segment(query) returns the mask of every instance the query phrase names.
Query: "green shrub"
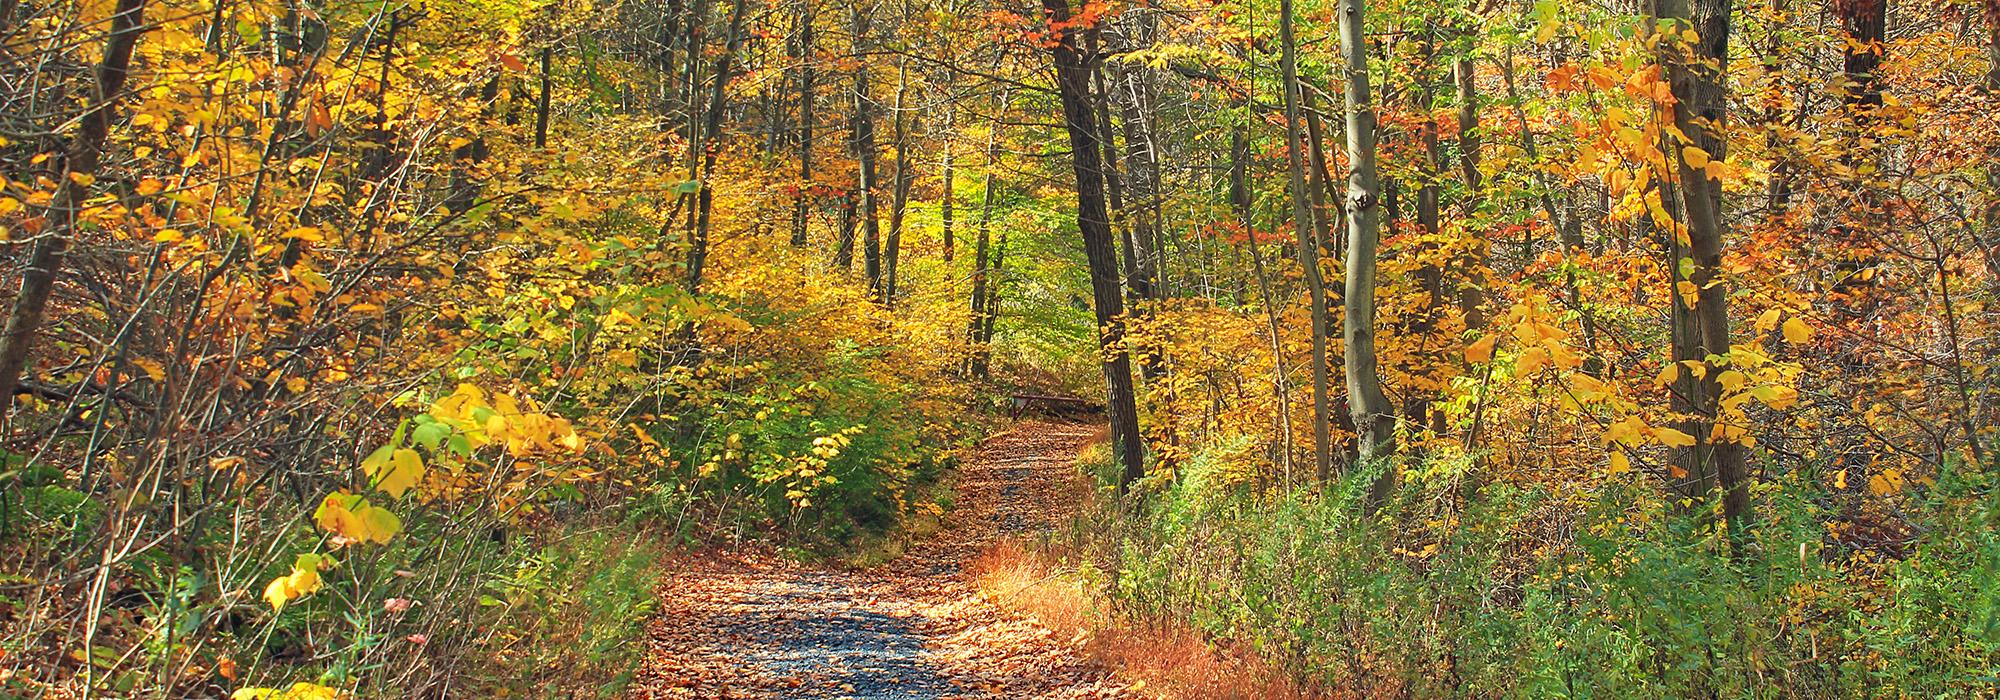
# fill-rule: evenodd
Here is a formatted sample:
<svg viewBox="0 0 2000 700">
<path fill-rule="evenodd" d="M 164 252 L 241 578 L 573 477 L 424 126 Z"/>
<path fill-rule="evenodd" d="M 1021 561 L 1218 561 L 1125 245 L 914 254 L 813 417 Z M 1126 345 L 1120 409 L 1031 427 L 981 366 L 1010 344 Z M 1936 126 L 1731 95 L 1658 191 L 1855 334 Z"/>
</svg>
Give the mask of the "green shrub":
<svg viewBox="0 0 2000 700">
<path fill-rule="evenodd" d="M 1829 535 L 1832 501 L 1803 481 L 1765 490 L 1752 543 L 1733 555 L 1720 534 L 1696 529 L 1699 518 L 1673 510 L 1652 485 L 1634 478 L 1565 488 L 1489 483 L 1468 497 L 1457 479 L 1424 480 L 1409 475 L 1452 468 L 1436 464 L 1405 468 L 1403 489 L 1372 516 L 1359 503 L 1371 473 L 1352 473 L 1323 493 L 1314 486 L 1261 494 L 1212 487 L 1198 454 L 1175 483 L 1153 494 L 1143 515 L 1100 514 L 1074 534 L 1119 562 L 1113 595 L 1135 614 L 1180 618 L 1215 636 L 1243 640 L 1308 681 L 1375 694 L 1402 692 L 1418 697 L 1728 697 L 1732 698 L 1961 697 L 1992 691 L 2000 664 L 2000 542 L 1994 526 L 1995 496 L 1985 476 L 1942 484 L 1910 507 L 1935 527 L 1907 545 L 1905 557 L 1853 546 Z M 1109 457 L 1092 451 L 1078 466 L 1102 474 Z"/>
</svg>

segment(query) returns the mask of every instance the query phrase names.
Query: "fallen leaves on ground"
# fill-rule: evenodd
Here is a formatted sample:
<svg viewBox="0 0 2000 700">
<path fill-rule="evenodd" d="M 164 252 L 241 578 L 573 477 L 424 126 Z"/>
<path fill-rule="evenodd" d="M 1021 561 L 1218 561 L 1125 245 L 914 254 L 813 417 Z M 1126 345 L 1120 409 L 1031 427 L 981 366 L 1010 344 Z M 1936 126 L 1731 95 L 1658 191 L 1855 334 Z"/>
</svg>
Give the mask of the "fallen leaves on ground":
<svg viewBox="0 0 2000 700">
<path fill-rule="evenodd" d="M 699 698 L 1139 698 L 1132 685 L 1081 655 L 1078 641 L 1005 611 L 979 595 L 965 573 L 966 564 L 1000 537 L 1047 528 L 1076 507 L 1066 495 L 1075 453 L 1099 429 L 1087 425 L 1029 422 L 992 437 L 965 460 L 960 472 L 958 508 L 949 515 L 945 531 L 913 545 L 905 556 L 878 568 L 847 570 L 799 564 L 762 551 L 738 550 L 689 559 L 686 571 L 675 572 L 661 591 L 661 611 L 651 629 L 649 654 L 631 696 L 636 700 Z"/>
</svg>

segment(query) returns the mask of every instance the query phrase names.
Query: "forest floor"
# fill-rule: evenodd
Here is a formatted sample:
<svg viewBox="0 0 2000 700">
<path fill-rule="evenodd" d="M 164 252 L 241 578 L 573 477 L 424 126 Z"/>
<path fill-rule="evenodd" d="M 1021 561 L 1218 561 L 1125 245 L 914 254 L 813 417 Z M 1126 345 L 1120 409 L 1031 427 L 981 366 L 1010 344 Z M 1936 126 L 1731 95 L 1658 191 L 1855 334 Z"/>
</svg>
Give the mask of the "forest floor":
<svg viewBox="0 0 2000 700">
<path fill-rule="evenodd" d="M 726 551 L 689 559 L 662 587 L 660 613 L 650 627 L 649 651 L 630 696 L 636 700 L 675 698 L 890 698 L 921 700 L 956 698 L 1138 698 L 1131 686 L 1083 655 L 1078 639 L 1066 639 L 981 595 L 968 567 L 984 552 L 1000 543 L 1052 528 L 1080 506 L 1073 463 L 1079 449 L 1102 431 L 1098 426 L 1024 421 L 988 439 L 960 462 L 957 503 L 939 534 L 913 542 L 902 557 L 864 570 L 802 564 L 755 550 Z"/>
</svg>

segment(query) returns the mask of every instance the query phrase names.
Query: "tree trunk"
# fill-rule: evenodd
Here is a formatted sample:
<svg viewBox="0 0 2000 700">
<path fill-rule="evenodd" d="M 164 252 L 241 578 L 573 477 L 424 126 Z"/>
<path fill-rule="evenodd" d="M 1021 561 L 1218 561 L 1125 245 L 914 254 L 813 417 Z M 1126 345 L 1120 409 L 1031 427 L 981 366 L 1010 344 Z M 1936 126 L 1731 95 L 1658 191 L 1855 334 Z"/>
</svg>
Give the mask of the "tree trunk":
<svg viewBox="0 0 2000 700">
<path fill-rule="evenodd" d="M 551 69 L 553 46 L 543 48 L 540 58 L 540 87 L 537 102 L 537 113 L 535 127 L 535 147 L 540 148 L 546 147 L 551 105 L 552 78 Z"/>
<path fill-rule="evenodd" d="M 1278 404 L 1278 442 L 1276 456 L 1287 486 L 1293 482 L 1293 434 L 1286 361 L 1282 346 L 1281 321 L 1269 274 L 1257 242 L 1252 212 L 1252 202 L 1247 173 L 1250 150 L 1247 126 L 1238 125 L 1233 128 L 1230 169 L 1230 202 L 1235 215 L 1241 223 L 1255 271 L 1268 326 L 1272 364 L 1272 389 Z"/>
<path fill-rule="evenodd" d="M 1359 457 L 1365 462 L 1390 457 L 1394 452 L 1394 410 L 1384 393 L 1378 373 L 1378 359 L 1375 344 L 1375 296 L 1376 250 L 1378 245 L 1380 184 L 1376 164 L 1376 114 L 1370 91 L 1363 0 L 1340 0 L 1338 11 L 1346 71 L 1345 104 L 1350 170 L 1346 205 L 1348 223 L 1344 326 L 1346 383 L 1352 419 L 1357 429 Z M 1394 468 L 1388 466 L 1371 490 L 1371 501 L 1381 502 L 1393 485 Z"/>
<path fill-rule="evenodd" d="M 953 153 L 953 141 L 956 113 L 956 103 L 955 99 L 947 106 L 944 120 L 941 171 L 942 189 L 939 209 L 942 244 L 942 260 L 948 264 L 954 260 L 955 234 L 955 191 L 956 175 Z M 952 94 L 948 84 L 947 95 Z"/>
<path fill-rule="evenodd" d="M 839 231 L 834 258 L 834 265 L 844 272 L 851 272 L 853 264 L 856 228 L 858 224 L 859 188 L 850 188 L 843 196 L 840 210 Z"/>
<path fill-rule="evenodd" d="M 997 123 L 991 132 L 986 150 L 986 170 L 981 214 L 977 228 L 968 335 L 971 346 L 970 368 L 972 375 L 983 379 L 989 376 L 990 349 L 984 336 L 987 312 L 989 248 L 990 242 L 990 225 L 996 201 L 997 171 L 997 137 L 999 129 Z M 1004 95 L 1001 100 L 1004 105 Z"/>
<path fill-rule="evenodd" d="M 1476 79 L 1476 65 L 1468 47 L 1467 52 L 1457 57 L 1453 68 L 1454 80 L 1459 104 L 1457 116 L 1461 175 L 1467 191 L 1463 216 L 1474 217 L 1483 204 L 1482 174 L 1479 168 L 1483 147 L 1479 115 L 1479 96 Z M 1484 270 L 1486 263 L 1486 243 L 1481 240 L 1473 243 L 1464 262 L 1458 302 L 1467 330 L 1484 328 Z"/>
<path fill-rule="evenodd" d="M 1316 234 L 1315 217 L 1305 176 L 1304 147 L 1297 67 L 1292 0 L 1280 0 L 1281 69 L 1283 84 L 1288 160 L 1288 174 L 1298 258 L 1302 269 L 1311 307 L 1312 341 L 1310 361 L 1312 370 L 1314 415 L 1313 422 L 1315 477 L 1322 481 L 1332 478 L 1331 407 L 1328 344 L 1329 322 L 1325 288 L 1319 264 L 1319 245 Z"/>
<path fill-rule="evenodd" d="M 858 167 L 857 191 L 860 202 L 857 214 L 863 233 L 862 240 L 865 274 L 871 295 L 879 295 L 882 285 L 881 237 L 876 190 L 877 185 L 873 106 L 869 93 L 869 75 L 867 59 L 860 57 L 869 28 L 868 18 L 860 4 L 854 4 L 851 11 L 856 66 L 853 80 L 854 106 L 852 121 L 852 148 Z"/>
<path fill-rule="evenodd" d="M 1105 205 L 1103 174 L 1099 158 L 1101 142 L 1090 100 L 1090 76 L 1085 57 L 1078 51 L 1077 32 L 1083 28 L 1069 27 L 1070 11 L 1068 0 L 1043 0 L 1043 7 L 1055 29 L 1055 39 L 1050 43 L 1078 192 L 1078 226 L 1082 236 L 1092 282 L 1093 295 L 1112 436 L 1122 467 L 1118 487 L 1119 497 L 1127 495 L 1133 483 L 1144 476 L 1143 448 L 1138 426 L 1130 358 L 1122 348 L 1124 306 L 1114 243 Z"/>
<path fill-rule="evenodd" d="M 1420 242 L 1410 247 L 1413 254 L 1430 258 L 1416 272 L 1417 281 L 1428 297 L 1424 309 L 1408 322 L 1409 333 L 1421 337 L 1422 348 L 1439 347 L 1434 338 L 1450 306 L 1446 295 L 1445 259 L 1438 236 L 1442 231 L 1442 182 L 1445 166 L 1439 125 L 1434 108 L 1436 87 L 1436 30 L 1427 26 L 1418 30 L 1419 63 L 1413 67 L 1415 103 L 1410 106 L 1421 117 L 1419 141 L 1423 149 L 1418 166 L 1416 220 Z M 1443 431 L 1443 421 L 1434 422 L 1432 408 L 1441 393 L 1413 381 L 1406 391 L 1403 414 L 1408 420 L 1408 430 L 1413 434 L 1426 430 Z M 1412 367 L 1413 372 L 1434 372 L 1442 370 L 1442 366 Z"/>
<path fill-rule="evenodd" d="M 716 58 L 710 101 L 705 114 L 705 122 L 701 129 L 702 165 L 696 177 L 698 203 L 694 226 L 690 229 L 686 288 L 691 293 L 699 293 L 707 254 L 713 196 L 713 189 L 708 182 L 716 162 L 723 118 L 726 110 L 727 84 L 731 78 L 733 57 L 740 47 L 747 0 L 734 0 L 730 14 L 723 53 Z"/>
<path fill-rule="evenodd" d="M 1138 268 L 1140 261 L 1132 230 L 1132 220 L 1124 202 L 1123 181 L 1115 124 L 1110 109 L 1113 100 L 1102 65 L 1096 65 L 1091 71 L 1094 90 L 1092 101 L 1095 116 L 1097 133 L 1101 135 L 1102 168 L 1112 229 L 1122 248 L 1123 275 L 1128 305 L 1137 306 L 1149 287 L 1142 272 Z"/>
<path fill-rule="evenodd" d="M 1691 306 L 1680 292 L 1673 295 L 1674 360 L 1699 362 L 1730 351 L 1727 287 L 1722 276 L 1722 243 L 1724 232 L 1720 183 L 1688 163 L 1685 147 L 1675 147 L 1685 241 L 1673 241 L 1675 261 L 1688 257 L 1693 263 L 1685 280 L 1698 290 Z M 1723 82 L 1728 60 L 1730 0 L 1655 0 L 1655 17 L 1687 23 L 1700 36 L 1684 60 L 1671 53 L 1661 59 L 1676 103 L 1670 110 L 1672 123 L 1709 154 L 1708 160 L 1725 159 L 1727 145 L 1721 130 L 1726 121 L 1727 96 Z M 1724 515 L 1735 535 L 1741 535 L 1750 515 L 1744 448 L 1733 440 L 1715 438 L 1721 388 L 1715 380 L 1723 368 L 1711 365 L 1700 377 L 1683 369 L 1676 384 L 1676 411 L 1693 417 L 1680 427 L 1697 441 L 1693 447 L 1677 451 L 1672 462 L 1684 473 L 1674 475 L 1677 495 L 1697 500 L 1707 499 L 1711 484 L 1721 487 Z M 1665 42 L 1670 52 L 1679 42 Z"/>
<path fill-rule="evenodd" d="M 799 188 L 792 215 L 790 243 L 795 246 L 807 245 L 808 215 L 813 195 L 813 166 L 815 74 L 813 1 L 800 1 L 798 53 L 801 61 L 799 69 L 799 113 L 798 126 Z"/>
<path fill-rule="evenodd" d="M 123 96 L 134 46 L 143 29 L 144 0 L 117 0 L 111 19 L 109 36 L 96 71 L 94 93 L 62 161 L 64 173 L 48 209 L 50 228 L 37 238 L 23 272 L 21 284 L 0 337 L 0 403 L 0 417 L 9 410 L 27 364 L 28 355 L 46 315 L 47 304 L 70 237 L 74 234 L 79 211 L 89 196 L 87 183 L 96 175 L 117 103 Z"/>
<path fill-rule="evenodd" d="M 1882 106 L 1883 102 L 1879 70 L 1883 55 L 1888 0 L 1832 0 L 1833 12 L 1840 21 L 1847 40 L 1843 48 L 1843 70 L 1845 82 L 1842 91 L 1845 102 L 1853 109 L 1864 111 Z"/>
<path fill-rule="evenodd" d="M 900 64 L 895 106 L 894 137 L 896 152 L 896 171 L 892 186 L 891 222 L 884 246 L 883 276 L 884 280 L 879 302 L 893 308 L 896 295 L 901 242 L 911 182 L 908 153 L 909 147 L 908 110 L 905 105 L 908 86 L 907 64 Z"/>
<path fill-rule="evenodd" d="M 1127 230 L 1131 241 L 1127 264 L 1129 285 L 1135 301 L 1150 301 L 1162 298 L 1159 281 L 1161 252 L 1158 248 L 1161 201 L 1158 160 L 1150 124 L 1149 81 L 1144 67 L 1122 66 L 1112 74 L 1117 84 L 1112 90 L 1112 98 L 1119 105 L 1125 142 Z M 1107 118 L 1104 132 L 1108 142 L 1111 124 Z M 1144 368 L 1149 378 L 1154 372 L 1154 368 Z"/>
<path fill-rule="evenodd" d="M 1342 248 L 1331 229 L 1340 219 L 1339 212 L 1328 204 L 1330 200 L 1339 200 L 1339 195 L 1335 191 L 1326 157 L 1324 129 L 1311 91 L 1301 81 L 1299 92 L 1306 128 L 1307 181 L 1317 242 L 1321 255 L 1338 256 Z"/>
<path fill-rule="evenodd" d="M 2000 142 L 1988 148 L 1988 159 L 1986 170 L 1989 200 L 1985 209 L 1984 228 L 1989 248 L 2000 248 Z M 1984 86 L 1990 95 L 2000 95 L 2000 0 L 1987 0 L 1985 4 L 1985 18 L 1988 35 L 1989 70 L 1985 78 Z M 2000 302 L 2000 256 L 1991 256 L 1988 263 L 1991 279 L 1991 289 L 1996 300 Z"/>
</svg>

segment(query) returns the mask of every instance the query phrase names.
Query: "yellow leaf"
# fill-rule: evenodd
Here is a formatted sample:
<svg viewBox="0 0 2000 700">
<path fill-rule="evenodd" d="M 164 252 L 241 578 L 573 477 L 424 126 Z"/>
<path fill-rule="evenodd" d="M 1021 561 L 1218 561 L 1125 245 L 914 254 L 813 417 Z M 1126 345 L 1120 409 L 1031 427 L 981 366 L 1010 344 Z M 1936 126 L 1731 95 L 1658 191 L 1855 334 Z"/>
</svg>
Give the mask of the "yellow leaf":
<svg viewBox="0 0 2000 700">
<path fill-rule="evenodd" d="M 1674 382 L 1677 378 L 1680 364 L 1671 362 L 1665 364 L 1655 378 L 1655 386 L 1662 387 L 1666 386 Z"/>
<path fill-rule="evenodd" d="M 321 587 L 320 569 L 331 565 L 331 560 L 319 554 L 302 554 L 297 557 L 290 573 L 272 580 L 265 589 L 264 597 L 273 606 L 274 610 L 281 610 L 286 603 L 312 593 Z"/>
<path fill-rule="evenodd" d="M 1812 337 L 1813 329 L 1796 316 L 1785 321 L 1782 327 L 1783 336 L 1786 341 L 1793 344 L 1804 343 Z"/>
<path fill-rule="evenodd" d="M 370 473 L 374 486 L 396 498 L 402 497 L 407 490 L 419 482 L 424 475 L 426 470 L 420 455 L 413 449 L 404 448 L 394 450 L 384 468 Z"/>
<path fill-rule="evenodd" d="M 1543 348 L 1538 346 L 1530 348 L 1521 355 L 1518 362 L 1517 374 L 1524 377 L 1531 376 L 1537 373 L 1548 365 L 1551 359 L 1549 353 Z"/>
<path fill-rule="evenodd" d="M 145 358 L 133 358 L 132 363 L 137 366 L 149 377 L 155 381 L 160 381 L 165 379 L 165 371 L 163 366 L 159 362 Z"/>
<path fill-rule="evenodd" d="M 1760 333 L 1767 332 L 1777 328 L 1780 322 L 1781 313 L 1779 309 L 1774 308 L 1767 310 L 1758 316 L 1755 322 L 1755 327 Z"/>
<path fill-rule="evenodd" d="M 299 377 L 292 377 L 286 381 L 286 385 L 289 391 L 293 393 L 302 393 L 307 389 L 308 385 L 307 381 L 303 378 Z"/>
<path fill-rule="evenodd" d="M 1756 440 L 1749 433 L 1747 427 L 1733 421 L 1722 421 L 1715 424 L 1711 430 L 1711 441 L 1717 443 L 1736 443 L 1746 446 L 1753 446 Z"/>
<path fill-rule="evenodd" d="M 1704 149 L 1694 146 L 1685 146 L 1682 150 L 1682 157 L 1689 166 L 1698 170 L 1705 168 L 1711 160 L 1711 154 Z"/>
<path fill-rule="evenodd" d="M 1463 352 L 1465 360 L 1469 363 L 1482 364 L 1490 362 L 1498 339 L 1498 335 L 1488 335 L 1467 346 Z"/>
<path fill-rule="evenodd" d="M 327 495 L 314 514 L 316 522 L 323 528 L 339 536 L 359 542 L 373 542 L 377 544 L 385 544 L 403 529 L 398 517 L 385 509 L 369 504 L 362 496 L 341 492 Z"/>
<path fill-rule="evenodd" d="M 1716 376 L 1717 383 L 1727 392 L 1738 392 L 1747 382 L 1747 378 L 1742 372 L 1734 370 L 1726 370 Z"/>
<path fill-rule="evenodd" d="M 1654 436 L 1661 444 L 1671 447 L 1687 447 L 1695 445 L 1697 441 L 1693 436 L 1673 428 L 1661 427 L 1652 429 Z"/>
<path fill-rule="evenodd" d="M 1608 445 L 1619 446 L 1635 446 L 1640 443 L 1640 437 L 1652 429 L 1636 416 L 1627 417 L 1609 424 L 1603 437 L 1603 441 Z"/>
<path fill-rule="evenodd" d="M 283 235 L 284 238 L 298 239 L 310 242 L 320 242 L 324 240 L 321 230 L 315 227 L 298 227 L 292 229 Z"/>
<path fill-rule="evenodd" d="M 1892 468 L 1870 477 L 1868 487 L 1871 493 L 1878 496 L 1887 496 L 1901 491 L 1905 484 L 1905 480 L 1900 471 Z"/>
<path fill-rule="evenodd" d="M 84 187 L 88 187 L 94 184 L 97 179 L 92 175 L 87 173 L 75 172 L 71 172 L 68 177 L 71 181 L 80 186 Z"/>
<path fill-rule="evenodd" d="M 269 688 L 245 688 L 234 691 L 230 696 L 230 700 L 342 700 L 350 696 L 340 690 L 311 683 L 299 682 L 282 691 Z"/>
<path fill-rule="evenodd" d="M 1750 395 L 1756 398 L 1774 410 L 1784 410 L 1795 404 L 1799 395 L 1797 390 L 1788 386 L 1759 386 L 1753 388 L 1749 391 Z"/>
<path fill-rule="evenodd" d="M 1611 452 L 1610 459 L 1610 463 L 1607 473 L 1614 475 L 1631 471 L 1631 467 L 1628 456 L 1621 450 Z"/>
</svg>

